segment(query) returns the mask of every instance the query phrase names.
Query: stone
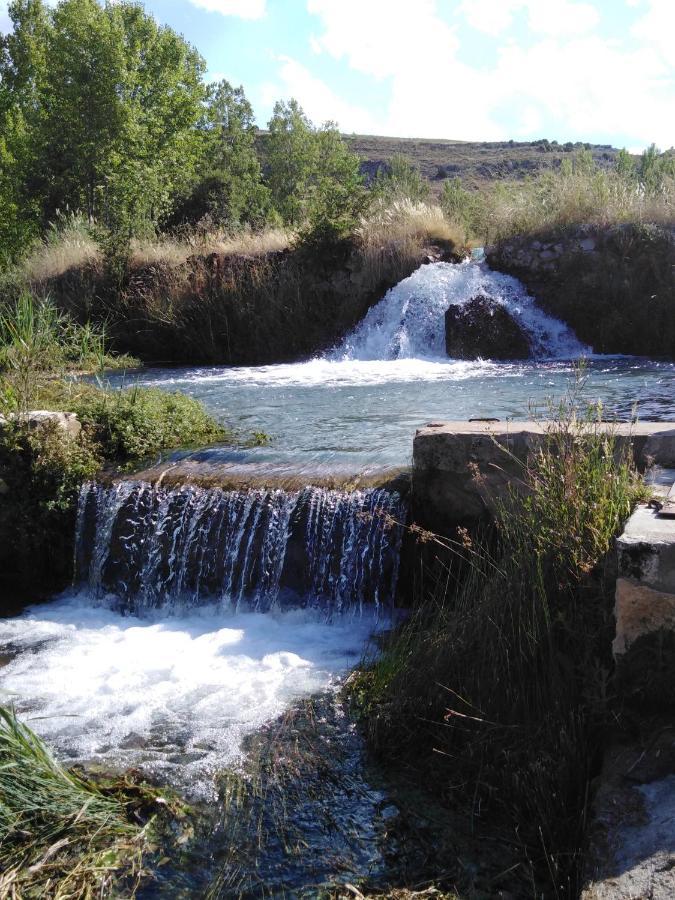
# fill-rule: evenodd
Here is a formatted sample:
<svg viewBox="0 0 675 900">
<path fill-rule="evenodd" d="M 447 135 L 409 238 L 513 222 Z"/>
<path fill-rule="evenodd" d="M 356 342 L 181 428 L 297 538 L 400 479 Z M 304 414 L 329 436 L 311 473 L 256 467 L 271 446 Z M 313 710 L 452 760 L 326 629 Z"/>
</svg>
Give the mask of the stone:
<svg viewBox="0 0 675 900">
<path fill-rule="evenodd" d="M 597 780 L 591 810 L 584 884 L 580 900 L 670 900 L 675 893 L 675 731 L 669 722 L 651 734 L 642 735 L 639 741 L 614 743 L 606 753 L 601 774 Z"/>
<path fill-rule="evenodd" d="M 584 252 L 591 252 L 595 250 L 596 244 L 595 240 L 592 238 L 585 238 L 580 241 L 579 244 L 580 249 Z"/>
<path fill-rule="evenodd" d="M 482 295 L 477 295 L 461 306 L 453 305 L 448 308 L 445 317 L 446 341 L 446 351 L 449 357 L 461 359 L 474 359 L 479 357 L 500 360 L 529 358 L 531 349 L 529 339 L 520 325 L 504 306 L 493 299 Z"/>
<path fill-rule="evenodd" d="M 642 637 L 663 630 L 675 630 L 675 594 L 655 590 L 643 584 L 624 578 L 619 578 L 616 585 L 615 606 L 616 634 L 612 646 L 615 658 L 621 656 L 630 650 L 631 646 Z"/>
<path fill-rule="evenodd" d="M 617 541 L 618 573 L 615 600 L 616 635 L 613 644 L 614 659 L 622 657 L 639 641 L 650 635 L 658 635 L 657 640 L 662 643 L 662 634 L 670 632 L 675 634 L 675 520 L 659 517 L 658 510 L 642 504 L 634 512 Z"/>
<path fill-rule="evenodd" d="M 67 436 L 71 438 L 77 438 L 81 431 L 82 426 L 76 414 L 69 412 L 41 410 L 31 411 L 26 414 L 25 421 L 29 427 L 33 429 L 38 428 L 48 423 L 53 423 L 58 428 Z M 7 422 L 7 418 L 0 416 L 0 429 Z"/>
<path fill-rule="evenodd" d="M 417 431 L 413 447 L 412 497 L 414 520 L 422 526 L 439 533 L 449 534 L 457 524 L 469 524 L 492 512 L 496 500 L 501 499 L 510 485 L 519 483 L 522 463 L 546 436 L 551 423 L 531 421 L 456 421 L 443 423 L 438 421 Z M 652 462 L 669 468 L 675 455 L 675 427 L 673 423 L 640 422 L 605 426 L 622 442 L 631 442 L 638 467 L 644 469 Z M 669 590 L 665 582 L 657 580 L 648 584 L 655 590 Z M 621 577 L 629 577 L 624 569 Z"/>
</svg>

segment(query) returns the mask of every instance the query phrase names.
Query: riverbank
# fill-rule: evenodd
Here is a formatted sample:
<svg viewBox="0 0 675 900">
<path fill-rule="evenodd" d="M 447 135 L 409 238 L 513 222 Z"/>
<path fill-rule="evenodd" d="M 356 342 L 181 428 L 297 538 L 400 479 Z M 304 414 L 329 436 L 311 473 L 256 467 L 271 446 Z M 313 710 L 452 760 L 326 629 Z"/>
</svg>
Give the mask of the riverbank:
<svg viewBox="0 0 675 900">
<path fill-rule="evenodd" d="M 205 236 L 195 241 L 164 240 L 140 247 L 124 261 L 120 272 L 112 273 L 94 242 L 76 243 L 71 253 L 59 252 L 59 245 L 39 249 L 14 277 L 38 297 L 51 296 L 58 307 L 80 322 L 104 323 L 112 349 L 119 353 L 130 353 L 146 362 L 234 365 L 261 365 L 311 357 L 337 343 L 388 290 L 426 262 L 441 260 L 459 261 L 467 254 L 456 232 L 438 207 L 401 202 L 370 216 L 350 238 L 322 245 L 304 244 L 289 234 L 280 242 L 276 232 L 226 242 Z M 66 232 L 61 239 L 67 247 L 71 239 Z"/>
</svg>

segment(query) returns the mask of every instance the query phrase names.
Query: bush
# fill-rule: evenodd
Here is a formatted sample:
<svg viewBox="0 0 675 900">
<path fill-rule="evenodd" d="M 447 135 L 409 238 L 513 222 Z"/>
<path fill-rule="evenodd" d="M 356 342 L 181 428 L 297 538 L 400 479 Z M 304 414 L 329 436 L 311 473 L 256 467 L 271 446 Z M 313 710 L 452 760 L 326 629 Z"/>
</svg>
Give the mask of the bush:
<svg viewBox="0 0 675 900">
<path fill-rule="evenodd" d="M 200 402 L 184 394 L 166 392 L 156 389 L 134 387 L 126 390 L 110 391 L 95 389 L 82 391 L 65 404 L 77 414 L 84 426 L 89 429 L 99 444 L 105 459 L 120 461 L 139 460 L 163 450 L 224 441 L 229 435 L 205 410 Z"/>
<path fill-rule="evenodd" d="M 458 544 L 448 545 L 463 561 L 459 583 L 456 570 L 447 569 L 438 578 L 429 594 L 360 682 L 372 746 L 383 755 L 405 761 L 433 791 L 456 809 L 462 808 L 477 829 L 486 821 L 492 835 L 500 833 L 519 847 L 520 890 L 529 894 L 572 894 L 580 856 L 584 806 L 603 729 L 609 718 L 608 699 L 611 665 L 613 583 L 603 564 L 614 537 L 644 491 L 628 456 L 592 421 L 578 423 L 568 409 L 523 472 L 526 494 L 513 493 L 498 511 L 495 539 L 475 542 L 465 533 Z"/>
</svg>

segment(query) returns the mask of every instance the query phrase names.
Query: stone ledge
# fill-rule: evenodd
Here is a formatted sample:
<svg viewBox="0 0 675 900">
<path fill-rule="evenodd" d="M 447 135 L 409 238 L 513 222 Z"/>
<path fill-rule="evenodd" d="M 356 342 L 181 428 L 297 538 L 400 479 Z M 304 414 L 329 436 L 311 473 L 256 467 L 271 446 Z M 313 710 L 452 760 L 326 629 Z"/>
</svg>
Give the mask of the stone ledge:
<svg viewBox="0 0 675 900">
<path fill-rule="evenodd" d="M 493 508 L 495 498 L 502 496 L 508 485 L 517 485 L 522 473 L 522 464 L 533 449 L 540 445 L 554 426 L 550 422 L 530 421 L 449 421 L 432 423 L 417 431 L 413 447 L 413 516 L 420 524 L 433 530 L 446 533 L 460 522 L 475 520 Z M 664 467 L 675 467 L 675 423 L 639 422 L 598 426 L 617 435 L 620 441 L 630 441 L 639 467 L 645 468 L 652 462 Z"/>
</svg>

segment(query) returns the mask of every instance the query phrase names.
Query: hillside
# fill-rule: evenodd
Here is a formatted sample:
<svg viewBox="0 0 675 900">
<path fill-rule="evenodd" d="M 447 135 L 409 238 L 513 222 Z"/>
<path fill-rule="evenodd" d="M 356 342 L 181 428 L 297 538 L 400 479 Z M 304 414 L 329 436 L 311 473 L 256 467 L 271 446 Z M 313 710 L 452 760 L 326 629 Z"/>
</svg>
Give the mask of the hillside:
<svg viewBox="0 0 675 900">
<path fill-rule="evenodd" d="M 401 154 L 410 158 L 432 185 L 432 190 L 440 192 L 444 178 L 460 177 L 466 187 L 478 187 L 494 180 L 521 178 L 535 174 L 541 169 L 558 167 L 566 155 L 585 146 L 590 148 L 597 163 L 603 167 L 611 165 L 618 151 L 609 145 L 560 144 L 543 140 L 532 142 L 463 142 L 446 140 L 412 139 L 359 135 L 344 135 L 349 147 L 364 159 L 364 171 L 372 175 L 394 155 Z"/>
</svg>

